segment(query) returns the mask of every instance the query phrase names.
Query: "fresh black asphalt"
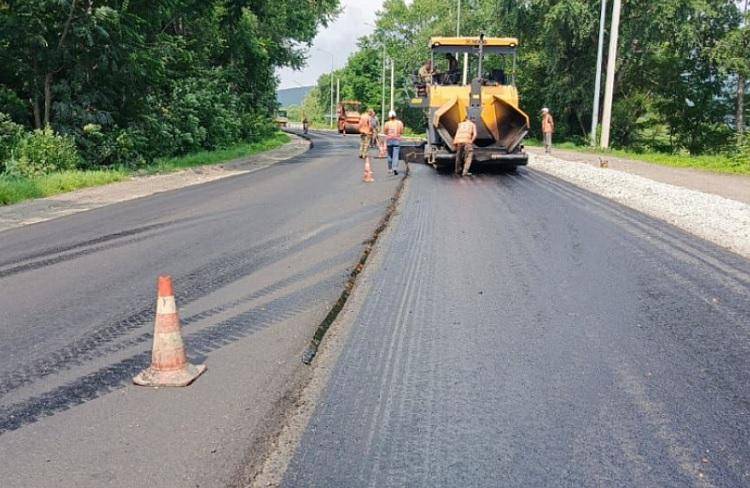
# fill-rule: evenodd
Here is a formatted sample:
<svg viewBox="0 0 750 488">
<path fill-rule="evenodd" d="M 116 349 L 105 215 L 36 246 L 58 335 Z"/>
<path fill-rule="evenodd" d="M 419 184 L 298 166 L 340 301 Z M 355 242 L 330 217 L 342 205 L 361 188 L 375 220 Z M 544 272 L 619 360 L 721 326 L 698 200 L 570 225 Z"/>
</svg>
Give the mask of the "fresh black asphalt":
<svg viewBox="0 0 750 488">
<path fill-rule="evenodd" d="M 382 178 L 370 186 L 361 182 L 362 164 L 356 157 L 357 139 L 317 133 L 314 147 L 305 154 L 256 172 L 168 192 L 0 233 L 0 485 L 4 488 L 48 486 L 147 486 L 151 487 L 216 486 L 233 483 L 264 438 L 301 365 L 300 358 L 317 327 L 338 298 L 351 272 L 389 204 L 400 179 Z M 209 370 L 187 389 L 153 390 L 131 386 L 131 378 L 149 363 L 157 278 L 158 274 L 172 274 L 190 360 L 207 364 Z"/>
<path fill-rule="evenodd" d="M 379 245 L 382 261 L 325 391 L 284 478 L 285 487 L 499 487 L 750 487 L 750 262 L 660 222 L 548 176 L 524 168 L 513 174 L 481 174 L 466 180 L 437 174 L 425 166 L 414 166 L 394 228 Z"/>
</svg>

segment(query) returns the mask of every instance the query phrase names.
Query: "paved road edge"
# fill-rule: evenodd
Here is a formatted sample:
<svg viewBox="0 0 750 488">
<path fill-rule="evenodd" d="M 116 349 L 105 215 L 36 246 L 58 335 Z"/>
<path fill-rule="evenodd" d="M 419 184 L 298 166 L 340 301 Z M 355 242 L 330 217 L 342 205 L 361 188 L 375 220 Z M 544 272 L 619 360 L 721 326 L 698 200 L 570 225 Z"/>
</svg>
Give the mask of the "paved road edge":
<svg viewBox="0 0 750 488">
<path fill-rule="evenodd" d="M 409 179 L 405 176 L 394 198 L 394 202 L 373 236 L 373 241 L 370 247 L 363 252 L 364 265 L 361 260 L 358 267 L 362 267 L 351 288 L 348 298 L 327 329 L 324 340 L 320 343 L 315 360 L 306 369 L 306 380 L 297 393 L 294 400 L 284 415 L 279 429 L 274 438 L 270 440 L 263 456 L 254 464 L 248 465 L 243 474 L 243 482 L 235 485 L 248 488 L 279 486 L 304 432 L 329 381 L 331 374 L 346 343 L 360 309 L 371 289 L 373 277 L 381 265 L 383 258 L 383 243 L 387 241 L 396 226 L 404 196 L 408 192 Z"/>
<path fill-rule="evenodd" d="M 656 181 L 645 177 L 616 170 L 599 168 L 544 155 L 532 154 L 528 168 L 565 181 L 593 193 L 640 212 L 668 223 L 684 231 L 715 244 L 746 258 L 750 258 L 750 205 L 716 195 Z"/>
<path fill-rule="evenodd" d="M 136 177 L 124 181 L 101 186 L 82 189 L 45 198 L 36 199 L 0 208 L 0 232 L 51 220 L 102 207 L 146 197 L 165 192 L 202 184 L 234 176 L 256 172 L 306 153 L 312 146 L 312 142 L 293 133 L 287 133 L 292 140 L 278 148 L 248 157 L 213 165 L 200 166 L 172 173 L 148 176 Z"/>
</svg>

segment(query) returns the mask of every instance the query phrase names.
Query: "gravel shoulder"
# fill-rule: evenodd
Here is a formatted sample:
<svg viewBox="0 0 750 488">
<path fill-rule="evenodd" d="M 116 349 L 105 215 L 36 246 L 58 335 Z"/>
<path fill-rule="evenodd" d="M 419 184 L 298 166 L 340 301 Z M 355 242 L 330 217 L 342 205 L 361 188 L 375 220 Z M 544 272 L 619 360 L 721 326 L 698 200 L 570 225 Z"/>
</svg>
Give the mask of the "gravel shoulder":
<svg viewBox="0 0 750 488">
<path fill-rule="evenodd" d="M 602 157 L 601 155 L 554 149 L 553 156 L 562 160 L 598 167 L 601 158 L 607 160 L 609 168 L 640 176 L 664 183 L 712 194 L 750 204 L 750 176 L 714 173 L 697 169 L 662 166 L 646 162 L 611 156 Z M 531 154 L 543 155 L 543 150 L 539 148 L 526 148 Z"/>
<path fill-rule="evenodd" d="M 289 133 L 292 140 L 279 148 L 248 157 L 216 165 L 201 166 L 172 173 L 137 177 L 125 181 L 102 186 L 83 189 L 50 197 L 20 203 L 0 208 L 0 232 L 7 230 L 82 212 L 112 204 L 131 200 L 233 176 L 253 172 L 304 153 L 310 146 L 309 141 Z"/>
<path fill-rule="evenodd" d="M 532 152 L 528 168 L 549 174 L 656 218 L 663 220 L 683 230 L 721 246 L 750 259 L 750 204 L 718 195 L 680 186 L 676 183 L 671 184 L 610 167 L 606 169 L 569 161 L 555 155 L 549 156 Z"/>
</svg>

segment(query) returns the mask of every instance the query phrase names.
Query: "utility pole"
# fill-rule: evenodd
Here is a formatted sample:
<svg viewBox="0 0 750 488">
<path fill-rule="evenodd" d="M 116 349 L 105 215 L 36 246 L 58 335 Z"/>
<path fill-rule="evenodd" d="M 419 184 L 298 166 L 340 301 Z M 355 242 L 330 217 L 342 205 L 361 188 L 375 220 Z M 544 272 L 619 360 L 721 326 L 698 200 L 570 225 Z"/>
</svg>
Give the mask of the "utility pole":
<svg viewBox="0 0 750 488">
<path fill-rule="evenodd" d="M 601 76 L 602 70 L 604 37 L 606 17 L 606 8 L 607 0 L 601 0 L 601 11 L 600 26 L 597 58 L 596 67 L 595 90 L 593 105 L 591 135 L 590 137 L 592 146 L 595 146 L 597 142 L 597 131 L 599 119 L 600 100 L 601 90 Z"/>
<path fill-rule="evenodd" d="M 336 106 L 337 108 L 340 102 L 340 80 L 341 79 L 337 78 L 336 83 Z"/>
<path fill-rule="evenodd" d="M 468 67 L 468 53 L 464 53 L 463 60 L 462 85 L 467 85 Z M 461 0 L 458 0 L 457 11 L 457 22 L 456 37 L 460 37 L 460 31 L 461 9 Z"/>
<path fill-rule="evenodd" d="M 385 45 L 383 45 L 382 50 L 382 59 L 381 88 L 381 121 L 385 121 L 385 105 L 386 75 L 386 56 Z"/>
<path fill-rule="evenodd" d="M 333 122 L 334 110 L 334 94 L 333 81 L 334 73 L 333 64 L 332 62 L 331 76 L 330 74 L 331 81 L 330 85 L 331 87 L 331 91 L 330 98 L 331 96 L 330 117 L 330 125 L 332 129 L 334 126 Z"/>
<path fill-rule="evenodd" d="M 738 73 L 737 102 L 736 121 L 738 142 L 742 144 L 744 137 L 745 124 L 744 121 L 744 102 L 746 78 L 740 73 Z M 743 14 L 744 12 L 743 21 L 744 28 L 750 28 L 746 23 L 748 8 L 748 0 L 745 0 Z"/>
<path fill-rule="evenodd" d="M 606 85 L 605 92 L 604 109 L 602 123 L 602 131 L 600 147 L 604 149 L 608 149 L 610 144 L 610 138 L 613 96 L 618 46 L 619 28 L 621 9 L 621 0 L 614 0 L 610 36 Z"/>
<path fill-rule="evenodd" d="M 395 63 L 393 59 L 390 60 L 391 63 L 390 84 L 390 110 L 393 111 L 394 109 L 394 88 L 395 82 L 394 84 L 395 72 Z"/>
<path fill-rule="evenodd" d="M 332 52 L 319 48 L 316 49 L 331 56 L 331 63 L 330 86 L 330 127 L 333 128 L 334 108 L 334 87 L 333 83 L 334 73 L 334 55 Z"/>
<path fill-rule="evenodd" d="M 457 0 L 457 20 L 456 37 L 460 37 L 460 30 L 461 10 L 461 0 Z"/>
</svg>

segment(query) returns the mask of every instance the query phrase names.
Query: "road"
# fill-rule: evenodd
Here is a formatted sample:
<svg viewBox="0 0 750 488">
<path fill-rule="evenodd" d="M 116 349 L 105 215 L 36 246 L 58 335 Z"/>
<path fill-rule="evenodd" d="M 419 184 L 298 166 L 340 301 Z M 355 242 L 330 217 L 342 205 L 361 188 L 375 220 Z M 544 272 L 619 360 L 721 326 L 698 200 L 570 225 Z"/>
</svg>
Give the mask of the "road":
<svg viewBox="0 0 750 488">
<path fill-rule="evenodd" d="M 357 141 L 321 134 L 314 136 L 315 147 L 304 155 L 257 172 L 143 198 L 0 233 L 0 460 L 0 484 L 3 488 L 135 486 L 161 487 L 216 486 L 237 482 L 245 465 L 257 456 L 288 396 L 300 381 L 301 356 L 317 327 L 338 298 L 351 271 L 388 206 L 400 178 L 381 178 L 373 185 L 361 184 L 361 163 L 355 158 Z M 189 388 L 180 390 L 151 390 L 130 385 L 131 378 L 149 363 L 157 274 L 172 274 L 190 359 L 208 364 L 208 371 Z"/>
<path fill-rule="evenodd" d="M 369 286 L 340 356 L 335 361 L 331 379 L 283 479 L 284 486 L 750 486 L 750 262 L 667 225 L 531 169 L 458 179 L 415 165 L 389 231 L 379 240 Z M 352 157 L 358 140 L 319 132 L 310 153 L 263 170 L 0 233 L 0 460 L 0 484 L 4 487 L 112 486 L 185 487 L 243 486 L 246 465 L 257 462 L 307 376 L 299 357 L 336 299 L 401 180 L 376 167 L 376 184 L 362 184 L 360 162 Z M 191 360 L 208 364 L 208 372 L 187 389 L 144 389 L 130 385 L 130 378 L 149 362 L 156 275 L 173 274 Z"/>
<path fill-rule="evenodd" d="M 479 175 L 467 180 L 438 175 L 425 166 L 414 167 L 393 226 L 376 251 L 381 259 L 330 378 L 283 479 L 283 486 L 642 487 L 750 487 L 750 262 L 667 225 L 548 176 L 522 168 L 517 174 Z"/>
</svg>

